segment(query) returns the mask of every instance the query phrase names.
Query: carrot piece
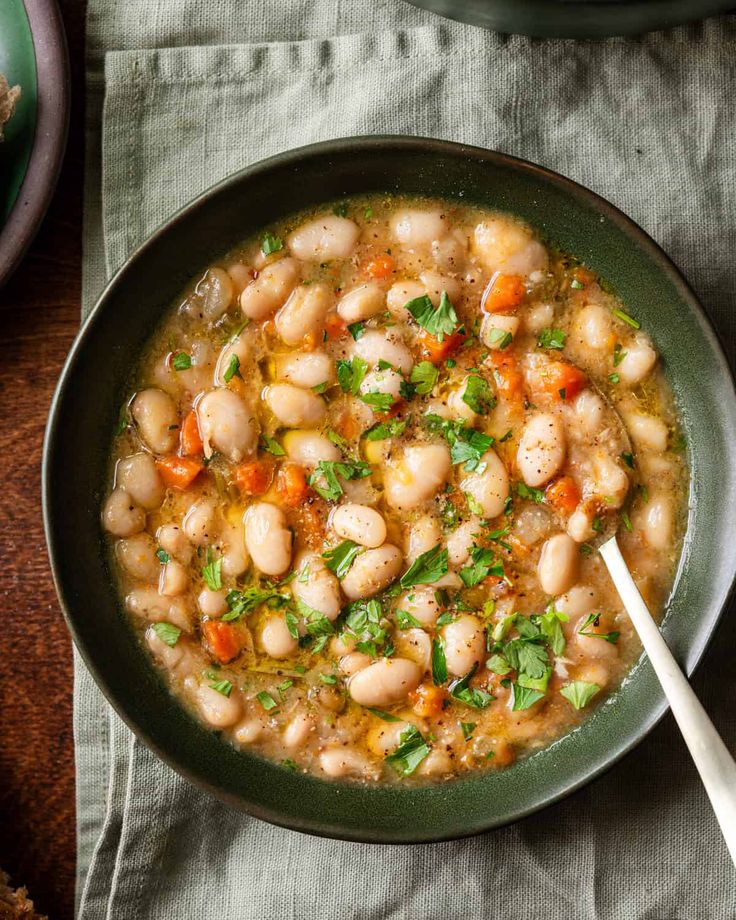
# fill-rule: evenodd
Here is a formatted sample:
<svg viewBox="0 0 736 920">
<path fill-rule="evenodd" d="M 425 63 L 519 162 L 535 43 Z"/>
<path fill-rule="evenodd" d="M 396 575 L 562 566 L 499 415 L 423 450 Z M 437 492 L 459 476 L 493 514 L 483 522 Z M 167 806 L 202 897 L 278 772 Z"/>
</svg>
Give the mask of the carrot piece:
<svg viewBox="0 0 736 920">
<path fill-rule="evenodd" d="M 363 267 L 363 273 L 374 279 L 383 279 L 389 276 L 395 269 L 395 260 L 387 254 L 380 254 L 367 261 Z"/>
<path fill-rule="evenodd" d="M 409 696 L 413 712 L 420 717 L 432 717 L 440 714 L 444 708 L 445 692 L 442 687 L 437 687 L 431 684 L 420 684 Z"/>
<path fill-rule="evenodd" d="M 574 365 L 561 362 L 552 362 L 544 371 L 542 382 L 542 388 L 549 394 L 562 401 L 572 399 L 587 386 L 588 381 L 585 373 L 579 368 Z"/>
<path fill-rule="evenodd" d="M 270 487 L 273 477 L 273 465 L 267 461 L 254 461 L 242 463 L 236 466 L 233 472 L 233 480 L 243 494 L 249 496 L 263 495 Z"/>
<path fill-rule="evenodd" d="M 524 386 L 524 378 L 518 367 L 516 356 L 510 351 L 497 351 L 491 352 L 487 359 L 493 368 L 493 375 L 499 394 L 508 399 L 518 398 L 523 394 Z"/>
<path fill-rule="evenodd" d="M 283 503 L 289 507 L 297 507 L 305 501 L 310 491 L 306 481 L 305 471 L 300 465 L 293 463 L 286 463 L 281 466 L 277 478 L 277 492 Z"/>
<path fill-rule="evenodd" d="M 204 467 L 202 463 L 192 459 L 175 455 L 170 455 L 156 460 L 156 467 L 166 487 L 183 491 L 189 487 Z"/>
<path fill-rule="evenodd" d="M 438 364 L 445 360 L 458 349 L 464 340 L 464 336 L 458 332 L 444 336 L 442 342 L 439 342 L 437 338 L 424 330 L 419 335 L 419 342 L 424 356 L 433 364 Z"/>
<path fill-rule="evenodd" d="M 336 313 L 332 313 L 327 316 L 325 323 L 328 339 L 331 341 L 341 338 L 347 333 L 347 325 L 341 317 Z"/>
<path fill-rule="evenodd" d="M 199 456 L 203 454 L 203 442 L 200 434 L 196 412 L 192 409 L 184 418 L 180 431 L 180 452 L 182 456 L 189 457 Z"/>
<path fill-rule="evenodd" d="M 207 648 L 211 655 L 221 663 L 225 664 L 235 659 L 242 649 L 241 641 L 237 628 L 230 623 L 217 620 L 207 620 L 201 625 Z"/>
<path fill-rule="evenodd" d="M 321 547 L 324 541 L 325 533 L 325 525 L 323 516 L 320 512 L 320 507 L 324 507 L 324 503 L 320 501 L 302 504 L 298 512 L 299 524 L 299 528 L 307 544 L 311 548 L 317 548 Z"/>
<path fill-rule="evenodd" d="M 581 498 L 581 492 L 575 480 L 570 475 L 564 475 L 552 481 L 545 489 L 545 502 L 561 513 L 570 514 L 577 508 Z"/>
<path fill-rule="evenodd" d="M 522 277 L 518 275 L 498 273 L 491 281 L 491 285 L 482 303 L 482 308 L 488 313 L 498 313 L 513 312 L 519 305 L 526 295 L 526 291 Z"/>
<path fill-rule="evenodd" d="M 573 277 L 576 282 L 585 286 L 596 281 L 596 275 L 590 270 L 582 266 L 578 266 L 573 273 Z"/>
</svg>

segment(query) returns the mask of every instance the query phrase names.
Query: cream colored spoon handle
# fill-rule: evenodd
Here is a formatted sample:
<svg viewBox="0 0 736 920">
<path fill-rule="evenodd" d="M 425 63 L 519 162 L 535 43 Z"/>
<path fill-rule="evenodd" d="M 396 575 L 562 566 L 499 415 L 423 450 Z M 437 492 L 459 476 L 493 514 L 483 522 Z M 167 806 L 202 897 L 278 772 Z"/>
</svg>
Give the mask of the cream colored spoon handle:
<svg viewBox="0 0 736 920">
<path fill-rule="evenodd" d="M 614 536 L 600 547 L 600 552 L 625 607 L 635 627 L 667 698 L 675 718 L 703 782 L 733 861 L 736 866 L 736 763 L 712 723 L 671 653 L 636 586 Z"/>
</svg>

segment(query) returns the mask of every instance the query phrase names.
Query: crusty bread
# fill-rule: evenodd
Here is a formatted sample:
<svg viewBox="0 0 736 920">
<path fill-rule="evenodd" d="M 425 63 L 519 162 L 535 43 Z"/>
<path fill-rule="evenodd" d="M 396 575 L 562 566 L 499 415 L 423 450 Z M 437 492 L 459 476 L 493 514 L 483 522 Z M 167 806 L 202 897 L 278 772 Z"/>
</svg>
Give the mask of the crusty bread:
<svg viewBox="0 0 736 920">
<path fill-rule="evenodd" d="M 0 869 L 0 920 L 48 920 L 45 916 L 39 914 L 35 911 L 33 902 L 28 899 L 26 888 L 13 889 L 8 885 L 9 876 Z"/>
</svg>

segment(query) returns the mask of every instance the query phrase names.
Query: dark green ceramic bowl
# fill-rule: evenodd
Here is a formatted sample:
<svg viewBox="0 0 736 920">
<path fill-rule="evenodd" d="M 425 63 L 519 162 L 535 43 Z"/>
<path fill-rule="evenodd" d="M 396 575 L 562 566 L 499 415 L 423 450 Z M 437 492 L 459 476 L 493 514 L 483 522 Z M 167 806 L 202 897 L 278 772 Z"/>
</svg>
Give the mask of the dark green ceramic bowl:
<svg viewBox="0 0 736 920">
<path fill-rule="evenodd" d="M 58 592 L 75 642 L 101 689 L 124 720 L 158 755 L 183 775 L 234 806 L 267 820 L 307 832 L 366 841 L 431 841 L 467 835 L 510 822 L 561 798 L 610 766 L 644 737 L 665 711 L 665 701 L 649 663 L 640 662 L 622 688 L 578 730 L 512 768 L 426 788 L 373 787 L 331 783 L 288 771 L 229 746 L 190 717 L 169 693 L 127 623 L 107 568 L 99 512 L 105 484 L 109 448 L 127 376 L 160 318 L 186 281 L 237 242 L 291 212 L 344 196 L 384 191 L 447 197 L 515 213 L 605 277 L 653 337 L 665 363 L 680 406 L 692 470 L 689 523 L 683 558 L 663 632 L 680 663 L 690 672 L 701 657 L 728 596 L 736 568 L 736 542 L 727 538 L 736 517 L 736 399 L 729 369 L 711 325 L 680 273 L 646 234 L 612 206 L 585 189 L 544 169 L 500 154 L 444 142 L 412 138 L 375 137 L 338 140 L 293 151 L 257 164 L 220 184 L 177 214 L 137 251 L 109 284 L 75 343 L 59 383 L 47 431 L 43 478 L 45 525 Z"/>
</svg>

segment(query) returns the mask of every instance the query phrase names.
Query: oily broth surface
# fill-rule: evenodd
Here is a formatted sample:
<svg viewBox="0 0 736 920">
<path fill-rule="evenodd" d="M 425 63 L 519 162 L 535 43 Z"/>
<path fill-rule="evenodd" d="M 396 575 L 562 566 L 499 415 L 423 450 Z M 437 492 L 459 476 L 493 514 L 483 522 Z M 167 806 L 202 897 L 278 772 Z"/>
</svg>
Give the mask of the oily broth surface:
<svg viewBox="0 0 736 920">
<path fill-rule="evenodd" d="M 283 247 L 264 256 L 261 237 L 247 242 L 215 265 L 225 285 L 195 279 L 155 333 L 126 393 L 125 428 L 113 441 L 110 488 L 127 484 L 117 463 L 140 453 L 168 463 L 181 452 L 178 428 L 192 408 L 201 415 L 201 397 L 216 383 L 242 399 L 259 431 L 258 444 L 235 460 L 215 451 L 187 488 L 160 487 L 136 522 L 121 522 L 105 507 L 114 570 L 134 626 L 182 704 L 237 745 L 296 769 L 365 781 L 402 782 L 442 781 L 469 770 L 502 768 L 569 732 L 620 683 L 641 649 L 598 555 L 592 549 L 600 531 L 619 526 L 621 547 L 649 607 L 659 616 L 671 588 L 684 530 L 686 474 L 671 391 L 658 364 L 635 380 L 622 379 L 627 358 L 648 346 L 646 334 L 612 312 L 624 307 L 577 261 L 550 248 L 538 269 L 540 247 L 517 220 L 454 204 L 374 196 L 336 205 L 360 230 L 348 257 L 299 260 L 293 287 L 329 290 L 327 313 L 299 345 L 285 345 L 273 313 L 244 325 L 238 295 L 271 265 L 293 255 L 286 241 L 295 229 L 334 210 L 330 205 L 266 229 Z M 343 542 L 330 525 L 335 507 L 348 501 L 377 509 L 386 522 L 385 542 L 401 550 L 401 576 L 411 563 L 410 535 L 433 522 L 438 533 L 421 550 L 446 544 L 474 515 L 482 521 L 466 529 L 469 545 L 490 550 L 504 577 L 491 574 L 467 588 L 457 574 L 474 562 L 450 563 L 443 582 L 397 590 L 395 581 L 378 592 L 380 620 L 361 630 L 361 618 L 346 621 L 348 597 L 338 594 L 343 611 L 326 634 L 311 605 L 299 607 L 292 595 L 321 567 L 319 556 Z M 325 352 L 331 365 L 353 360 L 361 338 L 376 331 L 402 342 L 416 367 L 431 357 L 440 373 L 429 394 L 401 397 L 386 413 L 343 391 L 333 372 L 326 388 L 316 386 L 325 414 L 322 420 L 292 427 L 275 417 L 262 398 L 265 388 L 282 382 L 283 360 L 294 352 Z M 384 477 L 403 474 L 406 446 L 450 445 L 437 417 L 489 435 L 509 477 L 511 499 L 499 514 L 481 514 L 460 485 L 479 473 L 459 462 L 428 498 L 407 509 L 389 506 Z M 541 587 L 537 569 L 546 540 L 568 529 L 571 511 L 554 503 L 547 483 L 525 489 L 518 461 L 519 442 L 530 419 L 546 412 L 562 420 L 566 443 L 565 462 L 549 481 L 570 477 L 581 493 L 578 505 L 595 529 L 576 537 L 576 575 L 558 599 Z M 524 620 L 543 613 L 551 602 L 570 617 L 557 620 L 566 645 L 558 656 L 538 634 L 527 644 L 544 649 L 549 669 L 541 698 L 524 709 L 519 669 L 497 674 L 485 665 L 513 639 L 524 640 L 509 615 Z M 344 493 L 331 502 L 296 476 L 296 492 L 287 474 L 299 465 L 309 477 L 315 467 L 263 449 L 289 452 L 291 428 L 337 434 L 337 456 L 370 464 L 371 477 L 338 480 Z M 294 542 L 285 572 L 264 577 L 243 552 L 243 519 L 250 506 L 264 501 L 281 509 Z M 386 657 L 417 662 L 419 686 L 382 705 L 360 705 L 348 690 L 352 670 Z M 447 290 L 463 335 L 446 354 L 400 306 L 426 291 L 436 304 Z M 152 448 L 135 413 L 134 395 L 153 387 L 170 395 L 176 411 L 167 449 Z M 349 331 L 336 319 L 335 306 L 346 293 L 367 282 L 375 284 L 391 304 Z M 458 645 L 456 659 L 478 662 L 468 682 L 473 696 L 456 699 L 450 688 L 464 673 L 433 683 L 432 648 Z M 524 290 L 519 304 L 490 315 L 480 306 L 504 256 Z M 390 226 L 391 217 L 408 208 L 438 214 L 439 238 L 401 244 Z M 438 589 L 440 623 L 421 629 L 398 613 Z M 629 480 L 624 499 L 607 496 L 593 458 L 602 452 Z M 486 380 L 495 406 L 473 416 L 460 394 L 468 375 Z M 220 610 L 200 600 L 204 568 L 222 558 Z M 225 595 L 256 585 L 278 595 L 236 617 L 235 601 Z M 631 447 L 606 402 L 586 415 L 577 390 L 602 393 L 626 420 Z M 580 681 L 600 688 L 580 710 L 559 690 Z M 500 221 L 490 256 L 474 239 L 474 227 L 494 219 Z M 407 423 L 400 435 L 367 442 L 365 432 L 381 423 Z M 586 378 L 554 388 L 558 363 L 580 367 Z M 177 551 L 162 551 L 161 527 L 178 526 Z M 255 462 L 267 481 L 255 482 L 238 478 L 238 468 Z M 239 368 L 225 381 L 234 336 L 241 343 Z M 219 661 L 211 637 L 212 622 L 228 636 Z M 209 504 L 214 510 L 197 530 L 183 522 Z M 389 757 L 402 741 L 419 753 L 397 763 Z M 276 618 L 282 622 L 280 647 L 264 638 Z M 547 329 L 566 334 L 551 343 L 563 347 L 539 347 Z M 365 374 L 378 373 L 378 390 L 393 370 L 369 365 Z M 459 620 L 472 627 L 469 637 L 451 638 Z M 503 337 L 512 316 L 521 320 L 509 344 Z M 301 642 L 282 635 L 287 614 Z M 180 355 L 189 356 L 191 367 L 175 369 Z M 311 614 L 319 629 L 305 633 Z M 127 508 L 139 507 L 129 490 Z M 303 553 L 318 554 L 304 567 Z M 371 265 L 386 276 L 370 278 Z"/>
</svg>

